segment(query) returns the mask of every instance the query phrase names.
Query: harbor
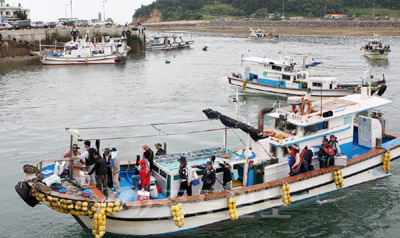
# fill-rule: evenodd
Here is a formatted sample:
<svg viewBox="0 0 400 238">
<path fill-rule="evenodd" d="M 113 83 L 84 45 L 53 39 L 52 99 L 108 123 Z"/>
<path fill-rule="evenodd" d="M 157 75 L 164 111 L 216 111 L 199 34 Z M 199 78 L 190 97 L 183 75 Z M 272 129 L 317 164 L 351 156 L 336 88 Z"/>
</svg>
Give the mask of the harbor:
<svg viewBox="0 0 400 238">
<path fill-rule="evenodd" d="M 28 224 L 22 230 L 29 229 L 33 236 L 42 236 L 45 231 L 32 228 L 39 226 L 49 229 L 52 236 L 90 236 L 90 231 L 85 230 L 69 215 L 58 213 L 47 207 L 45 202 L 30 209 L 14 190 L 14 185 L 24 174 L 22 168 L 24 164 L 38 164 L 41 160 L 61 157 L 70 147 L 69 137 L 64 128 L 78 129 L 84 139 L 130 137 L 154 134 L 154 128 L 142 127 L 127 128 L 132 125 L 161 124 L 168 122 L 171 126 L 162 126 L 161 130 L 170 136 L 160 136 L 158 132 L 152 137 L 109 140 L 101 140 L 101 147 L 116 147 L 121 161 L 136 161 L 136 155 L 142 154 L 142 144 L 149 144 L 154 151 L 154 143 L 166 143 L 169 154 L 200 150 L 224 146 L 222 131 L 188 134 L 184 132 L 210 130 L 223 126 L 217 121 L 207 121 L 202 110 L 210 108 L 234 118 L 236 105 L 233 101 L 239 88 L 228 84 L 227 76 L 241 68 L 240 57 L 249 53 L 274 57 L 279 50 L 301 62 L 303 55 L 309 55 L 324 63 L 312 70 L 337 77 L 342 82 L 359 81 L 367 66 L 377 80 L 384 72 L 388 88 L 381 100 L 393 101 L 391 105 L 379 108 L 386 121 L 385 131 L 398 134 L 396 112 L 389 109 L 400 102 L 396 97 L 395 63 L 398 55 L 391 53 L 386 61 L 368 59 L 359 51 L 359 46 L 364 44 L 370 37 L 340 37 L 292 36 L 283 43 L 266 43 L 260 52 L 260 43 L 223 35 L 212 35 L 194 34 L 195 44 L 189 49 L 173 51 L 152 51 L 128 54 L 124 63 L 104 66 L 94 65 L 85 67 L 75 66 L 45 67 L 37 63 L 30 65 L 1 69 L 1 80 L 3 89 L 3 122 L 2 152 L 13 155 L 14 159 L 6 160 L 3 169 L 12 168 L 3 182 L 7 191 L 4 201 L 12 201 L 10 206 L 3 209 L 6 216 L 15 217 L 19 214 L 25 214 L 20 223 L 5 222 L 9 228 L 4 235 L 12 237 L 22 222 Z M 245 227 L 256 227 L 254 236 L 261 236 L 267 233 L 273 236 L 307 236 L 317 233 L 326 236 L 341 234 L 357 235 L 361 229 L 365 234 L 375 236 L 379 230 L 370 230 L 370 224 L 373 220 L 376 227 L 386 226 L 386 220 L 395 219 L 391 213 L 399 208 L 396 202 L 398 187 L 396 181 L 400 173 L 397 162 L 393 160 L 390 171 L 391 175 L 383 179 L 352 187 L 348 172 L 343 168 L 345 189 L 337 189 L 333 187 L 334 193 L 319 195 L 300 203 L 295 202 L 284 208 L 268 210 L 262 212 L 240 216 L 238 220 L 228 221 L 229 215 L 226 210 L 220 214 L 227 220 L 173 235 L 197 235 L 206 236 L 215 232 L 236 235 L 249 235 Z M 287 99 L 278 95 L 263 95 L 240 93 L 237 99 L 241 103 L 237 113 L 257 128 L 257 114 L 261 109 L 273 106 L 279 98 L 282 108 L 288 106 Z M 234 149 L 246 147 L 246 134 L 238 130 L 234 132 L 230 129 L 227 135 L 227 147 Z M 399 38 L 386 36 L 384 41 L 393 46 L 398 44 Z M 353 217 L 357 216 L 357 230 L 349 229 L 347 225 Z M 183 227 L 202 221 L 188 216 Z M 269 130 L 273 118 L 265 116 L 265 131 Z M 384 234 L 395 234 L 398 228 L 390 225 Z M 354 202 L 365 205 L 368 209 L 354 208 Z M 318 219 L 326 219 L 332 222 L 319 226 Z M 186 124 L 173 124 L 180 121 L 199 121 Z M 89 225 L 93 221 L 82 216 L 83 221 Z M 208 51 L 201 51 L 203 45 L 209 45 Z M 173 222 L 168 227 L 180 230 Z M 374 219 L 377 213 L 382 217 L 381 221 Z M 95 130 L 83 128 L 111 127 Z M 107 220 L 108 227 L 116 220 Z M 300 197 L 291 195 L 294 202 Z M 238 205 L 241 197 L 236 194 Z M 296 186 L 291 186 L 292 191 L 296 191 Z M 77 142 L 82 149 L 84 143 Z M 218 64 L 209 59 L 214 57 Z M 200 192 L 193 190 L 196 197 Z M 197 77 L 187 77 L 190 73 Z M 58 231 L 50 231 L 56 226 Z M 182 205 L 185 211 L 185 204 L 182 199 Z M 113 237 L 112 233 L 104 236 Z M 218 215 L 210 219 L 218 219 Z M 275 229 L 282 226 L 287 228 Z"/>
</svg>

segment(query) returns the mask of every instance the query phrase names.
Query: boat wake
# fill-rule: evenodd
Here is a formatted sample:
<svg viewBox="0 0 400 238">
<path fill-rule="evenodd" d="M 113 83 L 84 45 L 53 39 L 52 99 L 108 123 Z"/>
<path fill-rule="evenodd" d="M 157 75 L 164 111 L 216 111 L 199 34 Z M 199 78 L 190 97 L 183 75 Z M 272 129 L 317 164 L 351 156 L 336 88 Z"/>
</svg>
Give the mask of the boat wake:
<svg viewBox="0 0 400 238">
<path fill-rule="evenodd" d="M 317 200 L 317 203 L 323 205 L 321 204 L 333 203 L 346 198 L 344 197 L 346 196 L 341 196 L 343 197 L 339 197 L 337 198 L 331 199 Z"/>
</svg>

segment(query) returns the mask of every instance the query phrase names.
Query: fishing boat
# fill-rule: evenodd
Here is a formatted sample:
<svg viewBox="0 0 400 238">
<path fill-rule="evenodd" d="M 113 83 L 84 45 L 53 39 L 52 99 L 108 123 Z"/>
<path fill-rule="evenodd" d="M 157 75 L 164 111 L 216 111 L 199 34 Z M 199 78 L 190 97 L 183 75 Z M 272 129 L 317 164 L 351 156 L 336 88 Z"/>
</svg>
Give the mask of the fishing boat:
<svg viewBox="0 0 400 238">
<path fill-rule="evenodd" d="M 250 34 L 246 36 L 249 39 L 257 40 L 258 39 L 274 41 L 279 41 L 280 37 L 280 35 L 275 33 L 275 29 L 274 31 L 269 33 L 265 33 L 265 30 L 255 29 L 250 29 Z"/>
<path fill-rule="evenodd" d="M 270 107 L 262 109 L 257 116 L 259 122 L 254 126 L 234 119 L 211 109 L 202 110 L 208 120 L 220 120 L 223 126 L 212 131 L 220 130 L 224 134 L 222 144 L 210 144 L 208 148 L 197 150 L 188 149 L 177 153 L 169 153 L 154 158 L 154 168 L 151 173 L 150 200 L 144 199 L 140 191 L 130 189 L 135 162 L 121 162 L 120 183 L 122 193 L 115 195 L 110 190 L 107 198 L 90 182 L 84 172 L 87 168 L 76 163 L 72 158 L 43 160 L 36 166 L 24 165 L 25 178 L 15 186 L 16 191 L 27 204 L 33 207 L 39 203 L 46 203 L 49 208 L 61 213 L 70 214 L 85 229 L 90 229 L 97 238 L 105 234 L 138 235 L 161 235 L 190 230 L 230 219 L 234 222 L 249 214 L 274 208 L 275 209 L 322 195 L 390 176 L 391 162 L 400 158 L 400 136 L 386 131 L 384 118 L 377 108 L 389 105 L 392 101 L 376 96 L 372 96 L 367 88 L 362 88 L 361 93 L 320 101 L 310 102 L 307 95 L 300 103 L 282 107 L 278 104 L 277 108 Z M 199 194 L 202 180 L 198 186 L 193 186 L 193 196 L 177 197 L 179 183 L 178 164 L 177 159 L 185 155 L 189 165 L 201 164 L 215 156 L 218 163 L 223 159 L 229 160 L 232 167 L 233 186 L 231 190 L 225 190 L 218 181 L 215 185 L 215 192 L 206 194 Z M 285 148 L 295 144 L 300 148 L 307 147 L 313 154 L 309 170 L 295 176 L 290 171 L 288 161 L 289 151 Z M 334 164 L 320 168 L 318 151 L 325 136 L 335 135 L 340 144 L 341 154 L 334 157 Z M 231 130 L 242 130 L 246 138 L 243 148 L 227 148 L 227 133 Z M 101 139 L 83 138 L 83 132 L 67 128 L 71 138 L 71 152 L 73 141 L 94 140 L 99 151 Z M 204 133 L 212 130 L 200 130 L 196 127 L 193 131 L 163 134 L 167 136 L 187 134 Z M 50 181 L 60 181 L 59 172 L 65 176 L 61 181 L 63 189 L 51 189 Z M 265 128 L 264 118 L 265 114 L 274 121 Z M 118 139 L 146 138 L 150 135 L 137 135 Z M 217 181 L 222 180 L 223 172 L 216 167 Z M 167 123 L 150 124 L 159 133 L 163 131 L 158 127 Z M 193 167 L 194 175 L 202 176 L 203 171 Z M 190 125 L 190 121 L 176 123 Z M 129 131 L 129 126 L 123 126 L 124 130 Z M 39 209 L 47 209 L 44 205 Z"/>
<path fill-rule="evenodd" d="M 146 40 L 146 49 L 149 50 L 162 50 L 167 51 L 177 49 L 189 48 L 190 46 L 194 44 L 194 40 L 185 40 L 183 39 L 185 32 L 165 32 L 162 34 L 149 37 Z"/>
<path fill-rule="evenodd" d="M 388 45 L 383 45 L 381 41 L 381 39 L 379 39 L 377 34 L 374 34 L 374 37 L 370 39 L 366 45 L 361 47 L 360 51 L 361 50 L 363 50 L 364 54 L 367 58 L 376 59 L 387 59 L 388 54 L 391 52 L 390 46 Z"/>
<path fill-rule="evenodd" d="M 303 59 L 303 65 L 302 70 L 296 70 L 294 60 L 292 57 L 279 54 L 279 60 L 256 57 L 243 57 L 241 61 L 252 65 L 256 65 L 254 70 L 249 66 L 245 66 L 244 76 L 240 73 L 233 73 L 228 78 L 229 84 L 241 87 L 244 92 L 255 93 L 261 93 L 273 95 L 288 96 L 305 96 L 307 92 L 311 90 L 313 97 L 339 97 L 361 92 L 361 87 L 366 87 L 371 80 L 373 94 L 376 90 L 380 96 L 384 93 L 387 87 L 385 78 L 379 81 L 373 81 L 369 71 L 365 72 L 362 80 L 358 82 L 342 84 L 338 82 L 337 78 L 330 76 L 312 75 L 310 71 L 311 68 L 321 64 L 323 62 L 312 62 L 305 65 L 305 56 Z"/>
<path fill-rule="evenodd" d="M 129 49 L 123 39 L 115 38 L 107 39 L 107 43 L 103 40 L 101 43 L 91 42 L 88 33 L 83 37 L 79 39 L 72 38 L 71 41 L 67 42 L 61 50 L 57 50 L 57 42 L 53 48 L 45 50 L 41 48 L 45 46 L 40 45 L 40 51 L 36 53 L 38 57 L 43 65 L 79 65 L 102 64 L 117 64 L 122 62 L 120 58 L 126 55 Z"/>
</svg>

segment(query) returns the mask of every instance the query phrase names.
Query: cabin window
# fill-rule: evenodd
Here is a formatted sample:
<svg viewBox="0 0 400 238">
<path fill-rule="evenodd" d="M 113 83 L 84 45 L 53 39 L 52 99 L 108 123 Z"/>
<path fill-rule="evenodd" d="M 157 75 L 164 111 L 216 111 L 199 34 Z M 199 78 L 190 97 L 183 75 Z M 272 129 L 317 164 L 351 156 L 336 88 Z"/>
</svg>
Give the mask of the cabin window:
<svg viewBox="0 0 400 238">
<path fill-rule="evenodd" d="M 294 66 L 290 66 L 283 69 L 285 70 L 283 71 L 290 72 L 294 70 Z"/>
<path fill-rule="evenodd" d="M 179 180 L 180 180 L 180 175 L 178 174 L 179 175 L 174 175 L 173 179 L 174 177 L 174 181 Z"/>
<path fill-rule="evenodd" d="M 296 126 L 285 120 L 280 119 L 276 119 L 275 128 L 282 131 L 286 132 L 290 134 L 296 135 Z"/>
<path fill-rule="evenodd" d="M 281 71 L 281 67 L 279 66 L 272 65 L 272 69 L 274 70 Z"/>
<path fill-rule="evenodd" d="M 314 87 L 322 87 L 322 83 L 313 82 L 312 85 Z"/>
<path fill-rule="evenodd" d="M 282 75 L 282 79 L 286 80 L 290 80 L 290 75 Z"/>
<path fill-rule="evenodd" d="M 157 173 L 159 173 L 159 168 L 155 165 L 153 165 L 153 170 Z"/>
<path fill-rule="evenodd" d="M 162 170 L 160 170 L 160 175 L 165 178 L 167 178 L 167 174 Z"/>
<path fill-rule="evenodd" d="M 321 130 L 328 129 L 328 121 L 324 121 L 326 122 L 323 122 L 316 124 L 305 127 L 304 128 L 304 134 L 305 136 L 316 133 L 317 132 Z"/>
</svg>

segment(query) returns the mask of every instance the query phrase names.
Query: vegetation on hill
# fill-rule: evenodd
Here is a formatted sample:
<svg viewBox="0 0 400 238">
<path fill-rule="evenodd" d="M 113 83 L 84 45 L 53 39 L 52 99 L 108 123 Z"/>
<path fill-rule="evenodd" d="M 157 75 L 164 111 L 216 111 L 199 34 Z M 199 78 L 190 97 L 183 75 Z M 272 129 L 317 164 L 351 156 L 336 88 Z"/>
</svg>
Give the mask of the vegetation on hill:
<svg viewBox="0 0 400 238">
<path fill-rule="evenodd" d="M 381 16 L 398 17 L 400 14 L 400 0 L 157 0 L 148 5 L 142 5 L 135 13 L 133 17 L 136 18 L 142 17 L 149 18 L 152 10 L 157 9 L 161 12 L 163 21 L 182 20 L 195 20 L 202 19 L 204 15 L 218 16 L 248 17 L 255 18 L 265 18 L 269 13 L 280 14 L 284 14 L 287 16 L 322 17 L 326 14 L 344 14 L 350 16 L 372 15 L 373 9 L 376 16 Z"/>
</svg>

